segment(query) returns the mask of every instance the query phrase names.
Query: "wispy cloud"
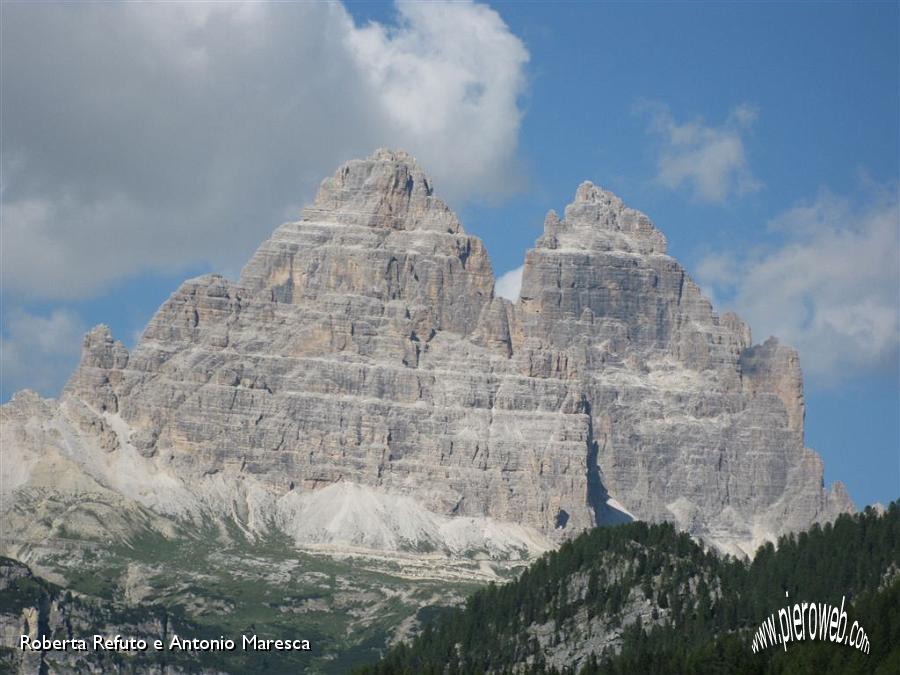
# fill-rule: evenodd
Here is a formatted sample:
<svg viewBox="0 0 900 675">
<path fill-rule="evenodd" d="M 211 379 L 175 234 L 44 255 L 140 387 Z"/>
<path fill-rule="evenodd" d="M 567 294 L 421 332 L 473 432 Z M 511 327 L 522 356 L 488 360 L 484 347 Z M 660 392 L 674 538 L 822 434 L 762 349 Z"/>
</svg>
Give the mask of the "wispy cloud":
<svg viewBox="0 0 900 675">
<path fill-rule="evenodd" d="M 4 399 L 16 390 L 26 387 L 33 389 L 46 396 L 56 396 L 78 362 L 85 326 L 77 314 L 68 310 L 57 309 L 45 315 L 34 314 L 19 310 L 11 312 L 0 338 L 0 393 Z"/>
<path fill-rule="evenodd" d="M 418 157 L 434 177 L 438 192 L 452 200 L 508 190 L 515 161 L 528 52 L 495 11 L 482 4 L 449 3 L 397 3 L 394 23 L 357 26 L 341 3 L 15 3 L 4 7 L 2 29 L 3 282 L 5 291 L 32 299 L 88 297 L 117 280 L 151 270 L 167 271 L 207 263 L 218 269 L 236 269 L 277 224 L 292 217 L 313 194 L 321 179 L 341 162 L 386 145 L 406 149 Z"/>
<path fill-rule="evenodd" d="M 798 348 L 803 369 L 823 384 L 833 384 L 850 377 L 882 371 L 896 377 L 900 347 L 900 321 L 898 317 L 898 289 L 900 285 L 900 214 L 897 185 L 889 188 L 868 185 L 862 202 L 823 191 L 814 201 L 798 205 L 775 218 L 769 227 L 783 238 L 782 246 L 743 254 L 733 251 L 708 256 L 698 267 L 698 279 L 749 321 L 757 341 L 774 334 Z"/>
<path fill-rule="evenodd" d="M 495 284 L 495 295 L 501 297 L 505 298 L 513 302 L 517 302 L 521 291 L 523 273 L 524 269 L 524 265 L 508 271 L 497 278 Z"/>
<path fill-rule="evenodd" d="M 743 195 L 760 189 L 761 184 L 753 175 L 749 167 L 744 146 L 744 137 L 758 117 L 758 111 L 747 103 L 734 107 L 725 121 L 718 126 L 705 124 L 701 119 L 679 123 L 668 108 L 662 104 L 643 102 L 636 109 L 650 115 L 650 131 L 661 140 L 658 148 L 656 181 L 670 189 L 687 189 L 697 201 L 724 203 L 729 197 Z"/>
</svg>

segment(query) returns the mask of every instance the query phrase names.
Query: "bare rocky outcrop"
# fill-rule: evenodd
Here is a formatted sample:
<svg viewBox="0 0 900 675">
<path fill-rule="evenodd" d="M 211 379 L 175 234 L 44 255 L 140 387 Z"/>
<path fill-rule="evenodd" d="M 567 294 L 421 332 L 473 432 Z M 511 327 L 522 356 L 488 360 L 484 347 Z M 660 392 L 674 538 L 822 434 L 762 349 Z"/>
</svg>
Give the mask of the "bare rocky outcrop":
<svg viewBox="0 0 900 675">
<path fill-rule="evenodd" d="M 168 663 L 150 648 L 104 652 L 93 648 L 93 635 L 99 630 L 105 640 L 119 635 L 123 641 L 133 636 L 150 644 L 156 639 L 167 645 L 177 628 L 185 627 L 183 622 L 175 623 L 162 607 L 130 608 L 111 602 L 66 591 L 34 574 L 28 566 L 8 558 L 0 557 L 0 646 L 0 670 L 5 673 L 37 674 L 54 673 L 94 674 L 113 672 L 138 672 L 159 675 L 179 675 L 187 672 L 214 675 L 221 670 L 190 662 L 186 659 L 170 658 Z M 19 648 L 23 636 L 34 642 L 51 645 L 52 641 L 83 640 L 83 645 L 70 643 L 64 648 Z"/>
<path fill-rule="evenodd" d="M 666 239 L 647 217 L 596 185 L 582 183 L 562 219 L 549 213 L 544 232 L 526 258 L 520 300 L 514 304 L 494 296 L 492 267 L 481 240 L 467 234 L 413 159 L 404 153 L 381 150 L 368 159 L 349 162 L 323 183 L 314 203 L 260 246 L 235 283 L 214 274 L 187 281 L 162 305 L 131 354 L 101 326 L 87 335 L 81 363 L 58 403 L 18 398 L 3 408 L 5 437 L 12 439 L 15 481 L 4 480 L 4 490 L 26 489 L 50 456 L 67 461 L 99 486 L 159 515 L 189 517 L 210 513 L 233 518 L 250 532 L 277 525 L 302 544 L 346 544 L 390 548 L 436 548 L 459 554 L 481 550 L 497 556 L 544 548 L 583 529 L 629 516 L 652 521 L 667 520 L 726 550 L 749 553 L 762 541 L 853 509 L 842 486 L 824 490 L 821 460 L 803 444 L 803 389 L 797 353 L 773 339 L 754 347 L 749 328 L 731 313 L 719 317 L 678 262 L 666 254 Z"/>
</svg>

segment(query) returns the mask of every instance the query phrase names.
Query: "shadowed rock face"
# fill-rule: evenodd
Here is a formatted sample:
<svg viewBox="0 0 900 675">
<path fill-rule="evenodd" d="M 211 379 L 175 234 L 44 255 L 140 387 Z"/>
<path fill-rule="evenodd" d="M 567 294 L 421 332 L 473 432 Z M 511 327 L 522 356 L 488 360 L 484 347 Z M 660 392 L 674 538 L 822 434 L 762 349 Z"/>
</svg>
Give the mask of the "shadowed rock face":
<svg viewBox="0 0 900 675">
<path fill-rule="evenodd" d="M 366 160 L 350 161 L 323 183 L 314 203 L 260 246 L 235 283 L 214 275 L 186 281 L 158 311 L 131 354 L 101 326 L 85 338 L 83 358 L 58 404 L 18 397 L 3 410 L 24 466 L 39 465 L 49 445 L 107 488 L 159 513 L 183 514 L 205 509 L 237 518 L 251 530 L 273 521 L 304 543 L 326 542 L 398 547 L 426 544 L 461 552 L 484 540 L 489 551 L 537 547 L 622 516 L 609 499 L 641 520 L 668 520 L 728 550 L 750 550 L 761 541 L 853 509 L 842 485 L 823 490 L 821 460 L 803 444 L 803 391 L 797 353 L 773 339 L 752 347 L 749 328 L 733 315 L 718 316 L 677 261 L 666 255 L 666 239 L 645 216 L 589 182 L 580 186 L 563 219 L 550 212 L 542 235 L 527 256 L 519 302 L 494 297 L 492 268 L 481 240 L 467 234 L 411 157 L 382 149 Z M 336 501 L 315 502 L 318 492 L 339 482 L 362 488 L 324 492 Z M 28 486 L 28 471 L 6 486 Z M 453 518 L 472 524 L 463 538 Z M 328 516 L 329 508 L 341 511 L 340 526 Z M 309 515 L 329 521 L 317 529 Z"/>
</svg>

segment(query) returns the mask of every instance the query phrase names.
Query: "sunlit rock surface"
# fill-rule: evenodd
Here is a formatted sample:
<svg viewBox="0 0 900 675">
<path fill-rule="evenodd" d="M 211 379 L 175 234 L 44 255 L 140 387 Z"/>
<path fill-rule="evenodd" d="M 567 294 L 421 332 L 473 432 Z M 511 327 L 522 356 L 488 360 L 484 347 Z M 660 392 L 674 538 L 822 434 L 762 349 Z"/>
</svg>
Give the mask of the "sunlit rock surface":
<svg viewBox="0 0 900 675">
<path fill-rule="evenodd" d="M 315 202 L 261 245 L 236 282 L 212 275 L 186 281 L 160 308 L 131 353 L 101 325 L 85 337 L 82 360 L 58 402 L 22 392 L 2 408 L 2 509 L 9 526 L 5 552 L 16 554 L 62 527 L 59 503 L 87 535 L 115 536 L 137 523 L 162 531 L 183 520 L 225 519 L 251 534 L 277 528 L 301 545 L 325 545 L 513 557 L 540 551 L 588 527 L 627 519 L 668 520 L 727 551 L 751 553 L 762 541 L 854 508 L 841 484 L 825 490 L 820 457 L 804 446 L 802 381 L 797 353 L 773 338 L 753 346 L 749 328 L 731 313 L 719 317 L 678 262 L 666 254 L 666 237 L 642 214 L 592 183 L 582 183 L 562 219 L 550 212 L 544 232 L 526 258 L 520 299 L 515 305 L 494 295 L 494 275 L 482 241 L 467 234 L 415 161 L 405 153 L 380 150 L 368 159 L 348 162 L 322 184 Z M 47 519 L 34 518 L 23 505 L 47 511 Z"/>
</svg>

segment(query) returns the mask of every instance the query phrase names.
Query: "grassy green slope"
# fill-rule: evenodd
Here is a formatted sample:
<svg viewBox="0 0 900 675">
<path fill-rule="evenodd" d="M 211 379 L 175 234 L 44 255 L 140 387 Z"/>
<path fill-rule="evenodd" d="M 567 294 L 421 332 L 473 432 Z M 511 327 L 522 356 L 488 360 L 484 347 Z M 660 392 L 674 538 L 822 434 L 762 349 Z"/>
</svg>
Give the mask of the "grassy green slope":
<svg viewBox="0 0 900 675">
<path fill-rule="evenodd" d="M 348 557 L 341 558 L 299 551 L 284 536 L 274 532 L 268 539 L 247 540 L 235 529 L 224 543 L 216 528 L 210 527 L 183 531 L 178 539 L 169 539 L 146 528 L 125 542 L 92 542 L 77 538 L 55 540 L 53 548 L 39 556 L 40 570 L 65 579 L 64 589 L 37 577 L 18 581 L 5 596 L 0 593 L 0 614 L 18 613 L 21 609 L 10 604 L 20 589 L 29 589 L 26 595 L 34 607 L 41 601 L 31 587 L 40 584 L 44 594 L 55 598 L 67 590 L 83 595 L 85 608 L 101 608 L 113 618 L 82 622 L 84 632 L 103 632 L 103 626 L 125 625 L 132 635 L 152 638 L 143 626 L 161 611 L 181 637 L 218 638 L 222 635 L 239 641 L 243 634 L 275 639 L 309 639 L 311 652 L 254 653 L 241 651 L 186 654 L 178 660 L 182 666 L 216 668 L 224 672 L 315 673 L 347 673 L 352 667 L 376 658 L 401 623 L 418 614 L 426 616 L 437 606 L 457 603 L 480 585 L 461 574 L 459 579 L 410 578 L 403 567 L 390 561 Z M 118 619 L 127 609 L 136 619 L 127 625 Z"/>
</svg>

